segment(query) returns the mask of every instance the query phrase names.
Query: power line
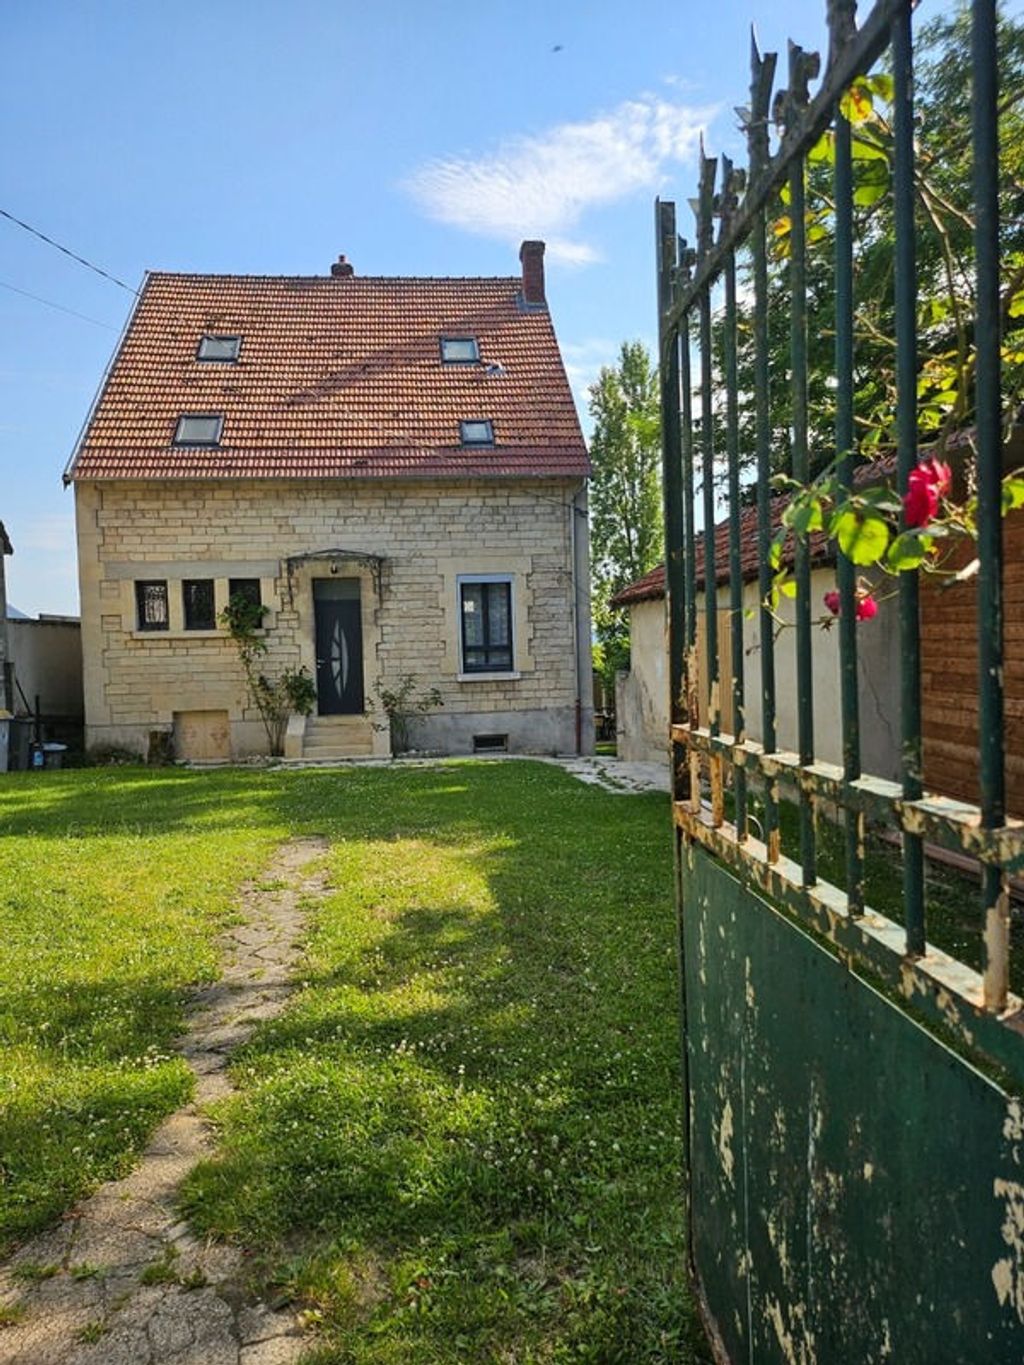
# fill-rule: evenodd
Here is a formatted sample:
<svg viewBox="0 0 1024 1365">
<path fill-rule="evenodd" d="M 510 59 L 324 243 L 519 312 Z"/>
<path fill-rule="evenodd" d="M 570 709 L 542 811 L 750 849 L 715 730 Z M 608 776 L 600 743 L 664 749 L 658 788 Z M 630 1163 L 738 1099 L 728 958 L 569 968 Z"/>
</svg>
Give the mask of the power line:
<svg viewBox="0 0 1024 1365">
<path fill-rule="evenodd" d="M 78 312 L 63 305 L 38 296 L 0 279 L 0 287 L 80 319 L 111 330 L 119 330 L 115 325 L 101 321 Z"/>
<path fill-rule="evenodd" d="M 0 215 L 17 225 L 32 235 L 55 248 L 73 260 L 125 290 L 137 297 L 139 292 L 123 281 L 89 261 L 23 221 L 7 211 L 0 208 Z"/>
</svg>

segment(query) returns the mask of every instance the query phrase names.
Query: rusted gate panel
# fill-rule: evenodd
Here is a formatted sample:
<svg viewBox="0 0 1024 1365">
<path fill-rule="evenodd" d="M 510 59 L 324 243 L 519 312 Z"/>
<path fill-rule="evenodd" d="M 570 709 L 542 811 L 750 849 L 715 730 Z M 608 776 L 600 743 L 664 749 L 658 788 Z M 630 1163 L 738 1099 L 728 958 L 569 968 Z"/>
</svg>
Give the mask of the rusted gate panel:
<svg viewBox="0 0 1024 1365">
<path fill-rule="evenodd" d="M 658 203 L 657 230 L 673 792 L 679 897 L 692 1270 L 718 1354 L 731 1362 L 1024 1362 L 1024 1002 L 1011 988 L 1009 877 L 1024 874 L 1024 822 L 1006 813 L 1021 640 L 1013 605 L 1020 577 L 1015 527 L 1003 536 L 1005 430 L 1017 419 L 1017 400 L 1003 394 L 1001 342 L 1024 286 L 1001 262 L 996 0 L 973 0 L 969 57 L 974 171 L 966 262 L 972 325 L 962 329 L 962 423 L 968 427 L 976 530 L 969 617 L 954 623 L 975 636 L 947 670 L 971 701 L 958 709 L 960 747 L 975 750 L 977 806 L 927 790 L 924 739 L 942 701 L 941 614 L 956 611 L 952 594 L 935 610 L 915 563 L 894 566 L 900 686 L 892 727 L 899 734 L 899 782 L 863 772 L 857 659 L 863 565 L 842 542 L 835 556 L 838 664 L 832 684 L 841 700 L 842 765 L 816 758 L 814 623 L 823 606 L 811 598 L 811 518 L 790 525 L 797 733 L 794 753 L 778 747 L 775 578 L 773 475 L 788 475 L 787 497 L 811 484 L 809 365 L 808 267 L 815 234 L 829 242 L 834 302 L 834 353 L 823 388 L 834 395 L 826 504 L 868 518 L 859 490 L 889 477 L 890 534 L 906 541 L 921 450 L 916 241 L 923 207 L 915 146 L 913 0 L 879 0 L 858 27 L 852 0 L 829 0 L 830 53 L 820 80 L 817 56 L 791 44 L 787 85 L 773 97 L 776 59 L 753 46 L 749 106 L 739 111 L 748 136 L 749 173 L 701 154 L 694 249 L 677 234 L 674 204 Z M 855 187 L 864 188 L 864 156 L 887 178 L 893 244 L 891 449 L 862 481 L 855 373 Z M 979 971 L 929 941 L 928 843 L 973 855 L 980 868 L 975 902 Z M 871 826 L 898 831 L 902 845 L 902 913 L 897 923 L 870 903 Z M 849 91 L 886 53 L 892 113 L 881 158 L 864 143 Z M 757 650 L 743 646 L 745 531 L 756 506 L 760 601 Z M 808 210 L 808 163 L 827 134 L 831 182 Z M 787 237 L 785 281 L 769 296 L 769 233 L 780 233 Z M 785 363 L 769 368 L 781 310 L 790 343 Z M 778 469 L 779 389 L 787 393 L 785 468 Z M 839 830 L 827 861 L 819 844 L 824 820 Z M 745 716 L 758 708 L 760 743 L 747 738 Z M 698 569 L 720 592 L 698 596 Z"/>
</svg>

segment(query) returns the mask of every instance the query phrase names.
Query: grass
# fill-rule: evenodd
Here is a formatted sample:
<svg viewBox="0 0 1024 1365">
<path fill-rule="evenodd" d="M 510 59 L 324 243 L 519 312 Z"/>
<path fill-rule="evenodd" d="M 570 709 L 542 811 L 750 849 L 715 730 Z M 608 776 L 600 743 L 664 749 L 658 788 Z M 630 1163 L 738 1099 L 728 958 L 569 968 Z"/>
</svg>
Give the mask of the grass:
<svg viewBox="0 0 1024 1365">
<path fill-rule="evenodd" d="M 980 883 L 978 877 L 936 860 L 925 860 L 926 929 L 928 942 L 976 971 L 982 971 L 983 942 Z M 872 909 L 901 925 L 904 919 L 902 850 L 869 829 L 865 857 L 865 901 Z M 821 815 L 816 824 L 817 869 L 820 877 L 845 890 L 845 837 L 842 825 Z M 1015 992 L 1024 993 L 1024 918 L 1018 905 L 1011 908 L 1010 985 Z M 794 800 L 780 802 L 780 825 L 783 849 L 792 858 L 799 860 L 799 816 Z M 752 810 L 761 817 L 760 798 L 752 793 Z"/>
<path fill-rule="evenodd" d="M 0 1251 L 50 1221 L 90 1187 L 125 1172 L 157 1122 L 187 1098 L 193 1082 L 186 1064 L 171 1052 L 189 986 L 216 973 L 214 938 L 240 881 L 260 868 L 283 829 L 268 816 L 267 795 L 231 774 L 211 775 L 205 783 L 185 774 L 85 770 L 65 773 L 5 774 L 0 787 L 0 1046 Z"/>
<path fill-rule="evenodd" d="M 186 1208 L 199 1228 L 242 1241 L 272 1298 L 293 1301 L 318 1329 L 317 1362 L 670 1362 L 706 1359 L 685 1286 L 669 818 L 664 797 L 613 797 L 541 764 L 466 765 L 296 773 L 72 772 L 0 784 L 0 818 L 11 835 L 0 855 L 19 870 L 0 912 L 18 958 L 2 965 L 3 1014 L 19 1063 L 4 1075 L 2 1224 L 9 1239 L 41 1224 L 97 1180 L 123 1169 L 157 1120 L 188 1093 L 188 1076 L 168 1052 L 187 985 L 214 972 L 212 941 L 238 883 L 264 866 L 271 844 L 287 833 L 322 832 L 330 837 L 332 893 L 314 913 L 304 984 L 284 1016 L 263 1028 L 235 1060 L 241 1096 L 221 1107 L 221 1154 L 197 1170 L 187 1187 Z"/>
<path fill-rule="evenodd" d="M 699 1358 L 683 1277 L 678 1073 L 668 816 L 664 798 L 619 798 L 581 785 L 542 765 L 463 765 L 417 771 L 354 773 L 345 778 L 344 799 L 326 801 L 313 783 L 302 786 L 297 807 L 331 838 L 331 895 L 316 914 L 305 987 L 236 1059 L 242 1098 L 226 1105 L 220 1158 L 199 1168 L 187 1186 L 187 1210 L 199 1228 L 275 1249 L 267 1268 L 323 1332 L 320 1361 L 680 1361 Z"/>
</svg>

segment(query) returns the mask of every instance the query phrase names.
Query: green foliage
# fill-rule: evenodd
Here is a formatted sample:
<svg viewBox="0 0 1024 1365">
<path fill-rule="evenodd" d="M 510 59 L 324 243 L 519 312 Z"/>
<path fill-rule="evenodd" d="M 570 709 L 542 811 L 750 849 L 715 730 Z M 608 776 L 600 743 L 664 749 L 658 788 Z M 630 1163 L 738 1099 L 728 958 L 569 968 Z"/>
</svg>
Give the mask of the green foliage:
<svg viewBox="0 0 1024 1365">
<path fill-rule="evenodd" d="M 407 752 L 410 747 L 410 726 L 415 717 L 444 704 L 440 690 L 435 686 L 420 693 L 416 691 L 416 675 L 404 674 L 393 688 L 377 680 L 375 687 L 385 719 L 382 725 L 375 724 L 375 728 L 388 728 L 390 735 L 392 755 L 396 755 Z"/>
<path fill-rule="evenodd" d="M 268 646 L 261 632 L 263 619 L 269 608 L 253 602 L 242 594 L 233 595 L 218 619 L 227 629 L 236 647 L 252 699 L 260 715 L 267 734 L 271 753 L 278 756 L 282 751 L 288 719 L 291 714 L 310 715 L 316 703 L 316 689 L 306 667 L 286 669 L 277 679 L 272 679 L 258 670 L 257 663 L 267 652 Z"/>
<path fill-rule="evenodd" d="M 589 407 L 594 423 L 590 449 L 594 471 L 590 492 L 591 582 L 592 615 L 604 686 L 613 694 L 615 671 L 629 665 L 628 623 L 623 613 L 610 610 L 607 603 L 614 594 L 655 566 L 662 555 L 663 533 L 660 476 L 660 414 L 657 372 L 642 342 L 623 342 L 616 367 L 603 367 L 595 384 L 591 386 Z"/>
<path fill-rule="evenodd" d="M 916 41 L 915 92 L 919 427 L 924 437 L 941 444 L 947 434 L 971 424 L 974 405 L 972 140 L 970 102 L 970 13 L 962 2 L 954 10 L 922 26 Z M 893 161 L 893 80 L 886 70 L 856 79 L 841 104 L 852 125 L 854 196 L 854 384 L 858 450 L 869 458 L 895 445 L 895 367 Z M 1005 411 L 1014 414 L 1024 393 L 1024 339 L 1019 334 L 1024 311 L 1024 216 L 1021 212 L 1021 187 L 1024 183 L 1024 19 L 1002 12 L 999 21 L 1000 71 L 1000 199 L 1005 343 L 1003 347 Z M 835 396 L 833 387 L 835 331 L 833 180 L 835 141 L 830 130 L 809 153 L 806 179 L 808 312 L 813 321 L 808 337 L 808 414 L 812 477 L 834 461 Z M 769 232 L 768 311 L 770 446 L 775 473 L 789 470 L 791 433 L 789 263 L 791 228 L 788 187 L 783 187 Z M 745 302 L 738 311 L 740 450 L 749 462 L 755 450 L 752 304 Z M 723 329 L 720 317 L 714 324 L 715 361 L 721 380 Z"/>
</svg>

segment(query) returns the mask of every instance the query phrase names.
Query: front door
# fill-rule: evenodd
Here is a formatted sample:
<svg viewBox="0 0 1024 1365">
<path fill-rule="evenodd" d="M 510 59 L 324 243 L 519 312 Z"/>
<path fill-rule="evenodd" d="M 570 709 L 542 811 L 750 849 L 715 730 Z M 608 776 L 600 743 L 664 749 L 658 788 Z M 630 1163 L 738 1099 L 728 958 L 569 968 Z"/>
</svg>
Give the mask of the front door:
<svg viewBox="0 0 1024 1365">
<path fill-rule="evenodd" d="M 314 579 L 313 585 L 316 653 L 316 678 L 319 715 L 362 714 L 364 705 L 360 586 L 357 578 Z"/>
</svg>

